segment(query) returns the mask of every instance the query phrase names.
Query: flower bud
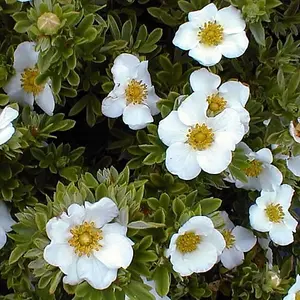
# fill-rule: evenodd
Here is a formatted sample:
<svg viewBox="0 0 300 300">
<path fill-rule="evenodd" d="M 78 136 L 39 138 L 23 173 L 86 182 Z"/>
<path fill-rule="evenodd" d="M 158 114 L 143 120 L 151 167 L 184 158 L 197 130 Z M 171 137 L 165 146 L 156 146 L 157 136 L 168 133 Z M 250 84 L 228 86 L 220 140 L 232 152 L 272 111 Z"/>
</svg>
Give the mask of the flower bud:
<svg viewBox="0 0 300 300">
<path fill-rule="evenodd" d="M 38 18 L 37 25 L 38 29 L 43 33 L 47 35 L 52 35 L 57 33 L 60 27 L 61 23 L 60 18 L 59 20 L 58 16 L 53 13 L 49 12 L 47 12 L 43 14 Z"/>
</svg>

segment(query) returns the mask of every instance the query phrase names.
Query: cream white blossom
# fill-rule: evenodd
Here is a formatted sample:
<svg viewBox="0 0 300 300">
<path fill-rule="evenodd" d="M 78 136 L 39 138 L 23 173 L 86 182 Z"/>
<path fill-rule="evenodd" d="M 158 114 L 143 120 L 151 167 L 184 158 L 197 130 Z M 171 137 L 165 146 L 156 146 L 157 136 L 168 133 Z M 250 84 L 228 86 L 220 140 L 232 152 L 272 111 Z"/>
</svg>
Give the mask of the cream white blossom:
<svg viewBox="0 0 300 300">
<path fill-rule="evenodd" d="M 290 123 L 289 130 L 290 134 L 293 138 L 295 142 L 300 143 L 300 122 L 299 124 L 300 118 L 298 118 L 298 122 L 294 121 L 291 121 Z"/>
<path fill-rule="evenodd" d="M 250 207 L 249 212 L 250 223 L 253 229 L 262 232 L 268 232 L 271 240 L 278 245 L 284 246 L 293 242 L 293 232 L 296 232 L 297 222 L 288 211 L 291 203 L 294 192 L 293 188 L 290 185 L 284 184 L 273 189 L 275 191 L 261 191 L 261 195 L 256 199 L 256 203 Z"/>
<path fill-rule="evenodd" d="M 284 297 L 283 300 L 299 300 L 300 298 L 300 275 L 297 275 L 295 284 L 289 289 L 287 296 Z"/>
<path fill-rule="evenodd" d="M 153 122 L 153 116 L 158 114 L 159 112 L 156 104 L 159 99 L 151 82 L 151 78 L 148 69 L 148 61 L 144 61 L 140 62 L 136 56 L 124 53 L 117 57 L 111 70 L 115 86 L 114 88 L 102 102 L 102 113 L 106 116 L 112 118 L 116 118 L 123 115 L 123 122 L 128 125 L 131 129 L 136 130 L 144 128 L 149 123 Z"/>
<path fill-rule="evenodd" d="M 204 66 L 211 66 L 216 64 L 221 60 L 222 55 L 228 58 L 235 58 L 241 56 L 247 49 L 249 42 L 245 32 L 246 23 L 243 19 L 240 11 L 232 6 L 229 6 L 219 10 L 217 8 L 212 2 L 201 10 L 188 13 L 188 21 L 180 26 L 173 40 L 173 44 L 183 50 L 188 50 L 190 56 Z"/>
<path fill-rule="evenodd" d="M 195 92 L 185 99 L 179 107 L 177 111 L 173 111 L 164 119 L 160 121 L 158 128 L 158 134 L 163 143 L 168 146 L 166 153 L 166 166 L 169 172 L 185 180 L 189 180 L 198 176 L 202 169 L 206 172 L 212 174 L 216 174 L 220 173 L 226 169 L 232 160 L 232 152 L 235 148 L 236 144 L 240 142 L 244 134 L 244 128 L 236 111 L 230 108 L 225 109 L 215 117 L 207 117 L 206 113 L 208 108 L 208 104 L 205 94 L 201 92 Z"/>
<path fill-rule="evenodd" d="M 47 234 L 51 242 L 44 250 L 44 259 L 51 265 L 59 267 L 62 272 L 66 275 L 63 279 L 64 284 L 76 285 L 85 280 L 96 289 L 104 289 L 110 286 L 112 282 L 116 280 L 119 268 L 127 268 L 131 263 L 133 256 L 132 241 L 126 237 L 127 228 L 115 222 L 109 224 L 119 213 L 117 206 L 111 199 L 104 197 L 97 202 L 92 204 L 86 201 L 84 205 L 73 204 L 69 207 L 67 213 L 63 213 L 59 216 L 49 220 L 46 226 Z"/>
<path fill-rule="evenodd" d="M 5 143 L 11 138 L 15 131 L 15 129 L 13 126 L 12 121 L 16 119 L 18 116 L 18 111 L 10 107 L 6 106 L 2 111 L 1 109 L 0 118 L 0 145 L 4 144 Z"/>
<path fill-rule="evenodd" d="M 255 245 L 257 240 L 253 233 L 249 230 L 241 226 L 235 226 L 229 218 L 227 213 L 224 210 L 221 215 L 225 221 L 225 225 L 221 232 L 225 240 L 226 246 L 221 255 L 220 259 L 223 265 L 228 269 L 232 269 L 243 263 L 244 259 L 244 252 L 250 251 Z"/>
<path fill-rule="evenodd" d="M 3 88 L 8 95 L 11 101 L 17 102 L 23 105 L 29 105 L 33 109 L 34 101 L 47 115 L 52 115 L 55 105 L 54 97 L 49 82 L 41 85 L 36 84 L 35 79 L 40 73 L 37 64 L 39 52 L 35 51 L 35 43 L 31 42 L 24 42 L 18 45 L 14 53 L 14 68 L 16 73 Z"/>
<path fill-rule="evenodd" d="M 155 282 L 154 280 L 147 280 L 145 277 L 141 276 L 142 279 L 145 284 L 151 287 L 150 293 L 155 297 L 155 300 L 169 300 L 171 299 L 167 296 L 162 297 L 158 295 L 155 289 L 156 289 Z M 128 298 L 126 295 L 125 300 L 129 300 L 129 296 Z"/>
<path fill-rule="evenodd" d="M 5 205 L 4 201 L 0 201 L 0 250 L 4 246 L 7 240 L 7 238 L 6 233 L 11 231 L 11 226 L 15 224 L 15 222 L 11 217 L 6 205 Z"/>
<path fill-rule="evenodd" d="M 278 168 L 272 165 L 273 160 L 273 156 L 271 150 L 267 148 L 263 148 L 256 152 L 252 151 L 243 141 L 238 146 L 238 148 L 243 149 L 244 153 L 248 158 L 250 166 L 244 170 L 246 176 L 248 181 L 246 183 L 234 178 L 230 174 L 226 181 L 234 182 L 237 188 L 242 188 L 248 190 L 259 190 L 257 191 L 266 190 L 272 190 L 274 186 L 277 186 L 281 184 L 283 179 L 282 173 L 280 172 Z"/>
<path fill-rule="evenodd" d="M 225 241 L 221 233 L 215 229 L 211 220 L 205 216 L 195 216 L 190 219 L 179 229 L 178 233 L 172 236 L 169 247 L 166 252 L 167 257 L 170 257 L 170 260 L 173 266 L 174 271 L 178 272 L 182 276 L 188 276 L 194 273 L 202 273 L 211 269 L 218 260 L 219 255 L 221 254 L 225 247 Z"/>
<path fill-rule="evenodd" d="M 190 77 L 190 84 L 194 92 L 202 92 L 206 97 L 208 104 L 208 115 L 214 116 L 221 112 L 226 108 L 231 108 L 238 112 L 240 120 L 244 127 L 246 134 L 249 130 L 249 125 L 250 117 L 249 112 L 244 108 L 249 98 L 250 92 L 249 87 L 245 85 L 240 82 L 231 80 L 221 84 L 221 78 L 217 75 L 210 72 L 206 68 L 202 68 L 193 72 Z"/>
</svg>

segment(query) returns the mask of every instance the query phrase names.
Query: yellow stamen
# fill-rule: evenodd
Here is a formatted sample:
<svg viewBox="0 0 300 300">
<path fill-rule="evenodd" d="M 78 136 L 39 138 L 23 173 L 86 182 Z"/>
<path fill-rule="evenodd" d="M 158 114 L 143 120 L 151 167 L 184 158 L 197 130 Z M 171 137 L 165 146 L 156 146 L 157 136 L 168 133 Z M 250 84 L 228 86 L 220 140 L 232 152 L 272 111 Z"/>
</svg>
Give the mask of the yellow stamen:
<svg viewBox="0 0 300 300">
<path fill-rule="evenodd" d="M 282 206 L 279 204 L 275 204 L 271 203 L 265 208 L 265 212 L 270 221 L 274 223 L 279 223 L 283 220 L 284 216 L 284 214 Z"/>
<path fill-rule="evenodd" d="M 298 291 L 295 296 L 295 300 L 300 300 L 300 291 Z"/>
<path fill-rule="evenodd" d="M 193 232 L 186 232 L 182 235 L 181 235 L 177 238 L 176 245 L 178 250 L 182 253 L 189 253 L 194 251 L 197 249 L 197 245 L 201 242 L 201 237 Z"/>
<path fill-rule="evenodd" d="M 230 230 L 224 229 L 226 230 L 223 230 L 222 234 L 226 243 L 226 248 L 229 249 L 233 247 L 235 243 L 235 238 L 233 234 L 232 234 Z"/>
<path fill-rule="evenodd" d="M 198 33 L 199 42 L 207 46 L 216 46 L 220 44 L 223 40 L 224 39 L 223 35 L 223 31 L 224 31 L 223 27 L 215 22 L 210 21 L 206 23 L 205 23 Z"/>
<path fill-rule="evenodd" d="M 102 232 L 100 229 L 96 228 L 94 222 L 84 222 L 83 224 L 73 227 L 70 231 L 73 236 L 72 237 L 68 242 L 70 246 L 74 247 L 75 249 L 75 253 L 79 256 L 85 255 L 90 256 L 93 250 L 97 250 L 96 251 L 100 250 L 101 246 L 98 242 L 103 239 Z"/>
<path fill-rule="evenodd" d="M 188 142 L 194 149 L 199 150 L 203 150 L 208 148 L 211 146 L 214 139 L 214 135 L 212 131 L 213 130 L 209 128 L 204 124 L 201 125 L 197 124 L 192 128 L 189 131 L 187 135 L 188 139 Z"/>
<path fill-rule="evenodd" d="M 39 75 L 39 72 L 37 68 L 28 68 L 24 70 L 24 72 L 20 75 L 22 76 L 21 81 L 22 82 L 21 85 L 25 92 L 30 93 L 31 93 L 35 96 L 42 92 L 44 89 L 44 85 L 37 85 L 35 82 L 36 77 Z"/>
<path fill-rule="evenodd" d="M 214 113 L 218 113 L 224 110 L 225 107 L 227 103 L 225 99 L 224 98 L 219 96 L 219 94 L 214 94 L 207 97 L 207 101 L 209 105 L 208 109 Z"/>
<path fill-rule="evenodd" d="M 147 89 L 147 85 L 142 83 L 142 81 L 137 81 L 133 79 L 129 82 L 129 83 L 125 91 L 126 98 L 127 102 L 135 104 L 140 104 L 146 99 L 148 94 Z"/>
<path fill-rule="evenodd" d="M 245 174 L 249 177 L 258 177 L 261 173 L 263 169 L 262 164 L 263 163 L 257 160 L 253 160 L 251 161 L 250 162 L 250 166 L 244 169 Z"/>
</svg>

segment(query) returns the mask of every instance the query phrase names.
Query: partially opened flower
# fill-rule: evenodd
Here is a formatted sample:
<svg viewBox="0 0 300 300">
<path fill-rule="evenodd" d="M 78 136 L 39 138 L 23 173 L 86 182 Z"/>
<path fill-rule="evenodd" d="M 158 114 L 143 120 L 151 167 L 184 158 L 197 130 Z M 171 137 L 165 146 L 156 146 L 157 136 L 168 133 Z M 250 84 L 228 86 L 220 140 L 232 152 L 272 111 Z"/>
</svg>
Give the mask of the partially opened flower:
<svg viewBox="0 0 300 300">
<path fill-rule="evenodd" d="M 12 219 L 10 214 L 4 202 L 5 201 L 0 201 L 0 250 L 4 246 L 7 240 L 7 238 L 6 233 L 10 231 L 11 231 L 11 226 L 15 224 L 15 221 Z"/>
<path fill-rule="evenodd" d="M 249 130 L 249 125 L 250 117 L 249 112 L 244 108 L 249 98 L 250 91 L 249 87 L 237 81 L 227 81 L 221 85 L 221 78 L 217 75 L 210 72 L 206 68 L 202 68 L 193 72 L 190 77 L 190 83 L 193 91 L 197 92 L 201 92 L 205 94 L 208 104 L 208 115 L 213 116 L 217 115 L 221 112 L 226 108 L 231 108 L 238 112 L 240 120 L 244 127 L 246 134 Z"/>
<path fill-rule="evenodd" d="M 226 169 L 232 160 L 232 152 L 235 148 L 236 144 L 240 142 L 244 134 L 244 128 L 240 121 L 239 115 L 235 110 L 228 108 L 223 111 L 215 117 L 207 117 L 206 113 L 208 106 L 205 94 L 200 92 L 194 92 L 179 106 L 178 111 L 173 111 L 164 119 L 160 121 L 158 128 L 158 133 L 160 138 L 168 147 L 166 154 L 166 166 L 169 172 L 185 180 L 189 180 L 198 176 L 202 169 L 206 172 L 212 174 L 216 174 L 220 173 Z"/>
<path fill-rule="evenodd" d="M 265 190 L 272 190 L 274 186 L 278 186 L 282 183 L 283 177 L 281 173 L 278 168 L 272 165 L 273 160 L 273 156 L 271 151 L 267 148 L 263 148 L 256 152 L 253 152 L 246 144 L 242 142 L 237 146 L 245 151 L 244 152 L 248 158 L 250 166 L 243 170 L 248 180 L 246 183 L 234 178 L 233 182 L 234 181 L 237 188 L 243 188 L 249 190 L 256 190 L 260 191 L 264 189 Z"/>
<path fill-rule="evenodd" d="M 257 239 L 259 244 L 264 251 L 265 249 L 265 255 L 268 261 L 269 270 L 270 269 L 272 269 L 273 265 L 273 252 L 269 245 L 270 245 L 270 241 L 271 241 L 269 237 L 267 238 L 259 238 Z"/>
<path fill-rule="evenodd" d="M 299 300 L 300 298 L 300 275 L 297 275 L 295 284 L 289 289 L 288 293 L 289 294 L 282 299 L 284 300 Z"/>
<path fill-rule="evenodd" d="M 156 104 L 159 99 L 151 82 L 150 75 L 148 71 L 148 61 L 140 62 L 136 56 L 124 53 L 117 57 L 111 70 L 115 84 L 114 88 L 102 102 L 102 113 L 106 116 L 112 118 L 116 118 L 123 115 L 123 120 L 131 129 L 136 130 L 146 127 L 147 124 L 153 122 L 153 116 L 158 114 L 159 112 Z"/>
<path fill-rule="evenodd" d="M 234 226 L 232 222 L 228 222 L 227 219 L 229 219 L 227 213 L 223 211 L 223 217 L 225 214 L 224 222 L 225 220 L 225 228 L 221 232 L 223 236 L 226 243 L 226 246 L 222 253 L 220 258 L 223 265 L 228 269 L 232 269 L 239 265 L 243 264 L 244 258 L 244 252 L 248 252 L 253 248 L 256 243 L 256 238 L 253 233 L 249 230 L 241 226 Z"/>
<path fill-rule="evenodd" d="M 202 273 L 211 269 L 218 260 L 218 257 L 222 252 L 225 246 L 225 241 L 221 233 L 215 229 L 213 223 L 208 217 L 202 216 L 195 216 L 190 219 L 179 229 L 178 233 L 172 236 L 169 247 L 167 251 L 167 255 L 170 259 L 174 270 L 182 276 L 188 276 L 194 273 Z"/>
<path fill-rule="evenodd" d="M 15 101 L 23 105 L 29 105 L 33 109 L 34 101 L 47 115 L 52 115 L 54 109 L 55 103 L 52 91 L 49 82 L 44 84 L 38 85 L 35 81 L 40 72 L 37 66 L 38 57 L 39 53 L 35 51 L 35 43 L 31 42 L 24 42 L 19 44 L 14 53 L 14 68 L 16 73 L 3 88 L 8 95 L 11 101 Z"/>
<path fill-rule="evenodd" d="M 132 241 L 126 237 L 127 228 L 117 223 L 108 223 L 118 216 L 119 211 L 115 203 L 110 198 L 103 198 L 94 204 L 85 201 L 85 205 L 72 204 L 68 209 L 68 213 L 62 213 L 59 217 L 55 217 L 48 221 L 46 228 L 47 234 L 51 242 L 44 250 L 44 258 L 49 264 L 59 267 L 62 272 L 66 275 L 63 279 L 63 282 L 71 285 L 76 285 L 85 280 L 96 289 L 104 289 L 110 286 L 113 281 L 117 278 L 118 269 L 122 268 L 126 269 L 131 263 L 133 256 Z"/>
<path fill-rule="evenodd" d="M 156 290 L 155 281 L 153 280 L 148 280 L 143 276 L 141 276 L 142 279 L 145 284 L 151 287 L 150 293 L 155 297 L 155 300 L 169 300 L 171 299 L 167 296 L 162 297 L 157 294 Z M 129 300 L 129 296 L 128 298 L 126 295 L 125 300 Z"/>
<path fill-rule="evenodd" d="M 286 184 L 284 184 L 275 188 L 274 191 L 262 191 L 260 197 L 256 199 L 256 204 L 252 205 L 249 210 L 251 226 L 256 230 L 262 232 L 269 232 L 270 239 L 275 243 L 282 246 L 287 245 L 293 242 L 293 232 L 296 232 L 297 222 L 291 215 L 288 210 L 290 206 L 294 192 L 293 188 Z"/>
<path fill-rule="evenodd" d="M 291 121 L 290 123 L 289 130 L 290 134 L 293 138 L 296 141 L 294 142 L 300 143 L 300 127 L 299 118 L 297 123 L 297 121 Z"/>
<path fill-rule="evenodd" d="M 173 40 L 174 45 L 184 50 L 189 50 L 189 55 L 201 64 L 205 66 L 211 66 L 216 64 L 221 60 L 222 55 L 228 58 L 235 58 L 241 56 L 247 49 L 249 42 L 245 32 L 246 25 L 239 10 L 231 6 L 218 10 L 215 4 L 211 3 L 200 10 L 191 12 L 188 15 L 188 21 L 180 26 Z"/>
<path fill-rule="evenodd" d="M 1 111 L 0 116 L 0 145 L 4 144 L 5 143 L 11 138 L 15 131 L 15 129 L 13 126 L 12 121 L 16 119 L 18 116 L 18 111 L 12 108 L 7 106 Z"/>
</svg>

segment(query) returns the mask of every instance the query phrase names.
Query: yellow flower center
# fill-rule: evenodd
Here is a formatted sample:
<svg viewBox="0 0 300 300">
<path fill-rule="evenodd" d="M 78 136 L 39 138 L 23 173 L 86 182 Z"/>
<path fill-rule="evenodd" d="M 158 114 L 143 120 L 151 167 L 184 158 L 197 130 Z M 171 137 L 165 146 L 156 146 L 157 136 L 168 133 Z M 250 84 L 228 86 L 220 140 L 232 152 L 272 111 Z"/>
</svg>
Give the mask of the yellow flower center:
<svg viewBox="0 0 300 300">
<path fill-rule="evenodd" d="M 223 40 L 224 39 L 223 35 L 223 31 L 224 31 L 223 27 L 215 22 L 210 21 L 206 23 L 205 23 L 198 33 L 199 42 L 207 46 L 216 46 L 220 44 Z"/>
<path fill-rule="evenodd" d="M 178 250 L 182 253 L 188 253 L 192 252 L 196 250 L 197 246 L 201 241 L 201 237 L 193 232 L 185 232 L 184 234 L 179 236 L 176 241 L 176 245 Z"/>
<path fill-rule="evenodd" d="M 235 243 L 235 238 L 233 234 L 232 234 L 230 230 L 225 230 L 227 229 L 223 230 L 222 234 L 226 243 L 226 248 L 228 249 L 233 247 Z"/>
<path fill-rule="evenodd" d="M 224 98 L 219 96 L 219 94 L 214 94 L 207 97 L 207 101 L 209 105 L 208 109 L 214 113 L 218 113 L 224 110 L 225 107 L 227 103 L 224 99 Z"/>
<path fill-rule="evenodd" d="M 300 300 L 300 291 L 298 291 L 295 296 L 295 300 Z"/>
<path fill-rule="evenodd" d="M 44 89 L 44 85 L 37 85 L 35 82 L 36 77 L 39 75 L 39 72 L 37 68 L 28 68 L 24 70 L 24 72 L 20 75 L 22 76 L 21 81 L 21 85 L 25 92 L 30 93 L 31 93 L 35 96 L 42 92 Z"/>
<path fill-rule="evenodd" d="M 139 81 L 132 79 L 129 83 L 125 91 L 126 98 L 127 102 L 135 104 L 141 104 L 146 98 L 148 94 L 147 89 L 147 85 L 142 83 L 142 81 Z"/>
<path fill-rule="evenodd" d="M 83 224 L 73 227 L 70 231 L 72 235 L 72 238 L 68 240 L 69 245 L 75 248 L 75 253 L 79 256 L 85 255 L 90 256 L 93 250 L 97 250 L 96 251 L 100 250 L 101 246 L 98 242 L 103 239 L 102 232 L 100 229 L 96 228 L 94 222 L 84 222 Z"/>
<path fill-rule="evenodd" d="M 188 139 L 188 143 L 195 149 L 198 150 L 202 150 L 206 149 L 210 147 L 214 139 L 214 133 L 213 135 L 212 129 L 208 128 L 205 124 L 200 125 L 196 124 L 193 128 L 189 129 L 189 131 L 187 135 Z"/>
<path fill-rule="evenodd" d="M 275 204 L 271 203 L 265 208 L 265 212 L 270 221 L 274 223 L 279 223 L 283 220 L 284 216 L 284 214 L 282 206 L 279 204 Z"/>
<path fill-rule="evenodd" d="M 263 169 L 262 166 L 262 162 L 261 162 L 257 160 L 253 160 L 250 162 L 250 166 L 244 169 L 245 174 L 249 177 L 256 177 L 260 175 Z"/>
</svg>

